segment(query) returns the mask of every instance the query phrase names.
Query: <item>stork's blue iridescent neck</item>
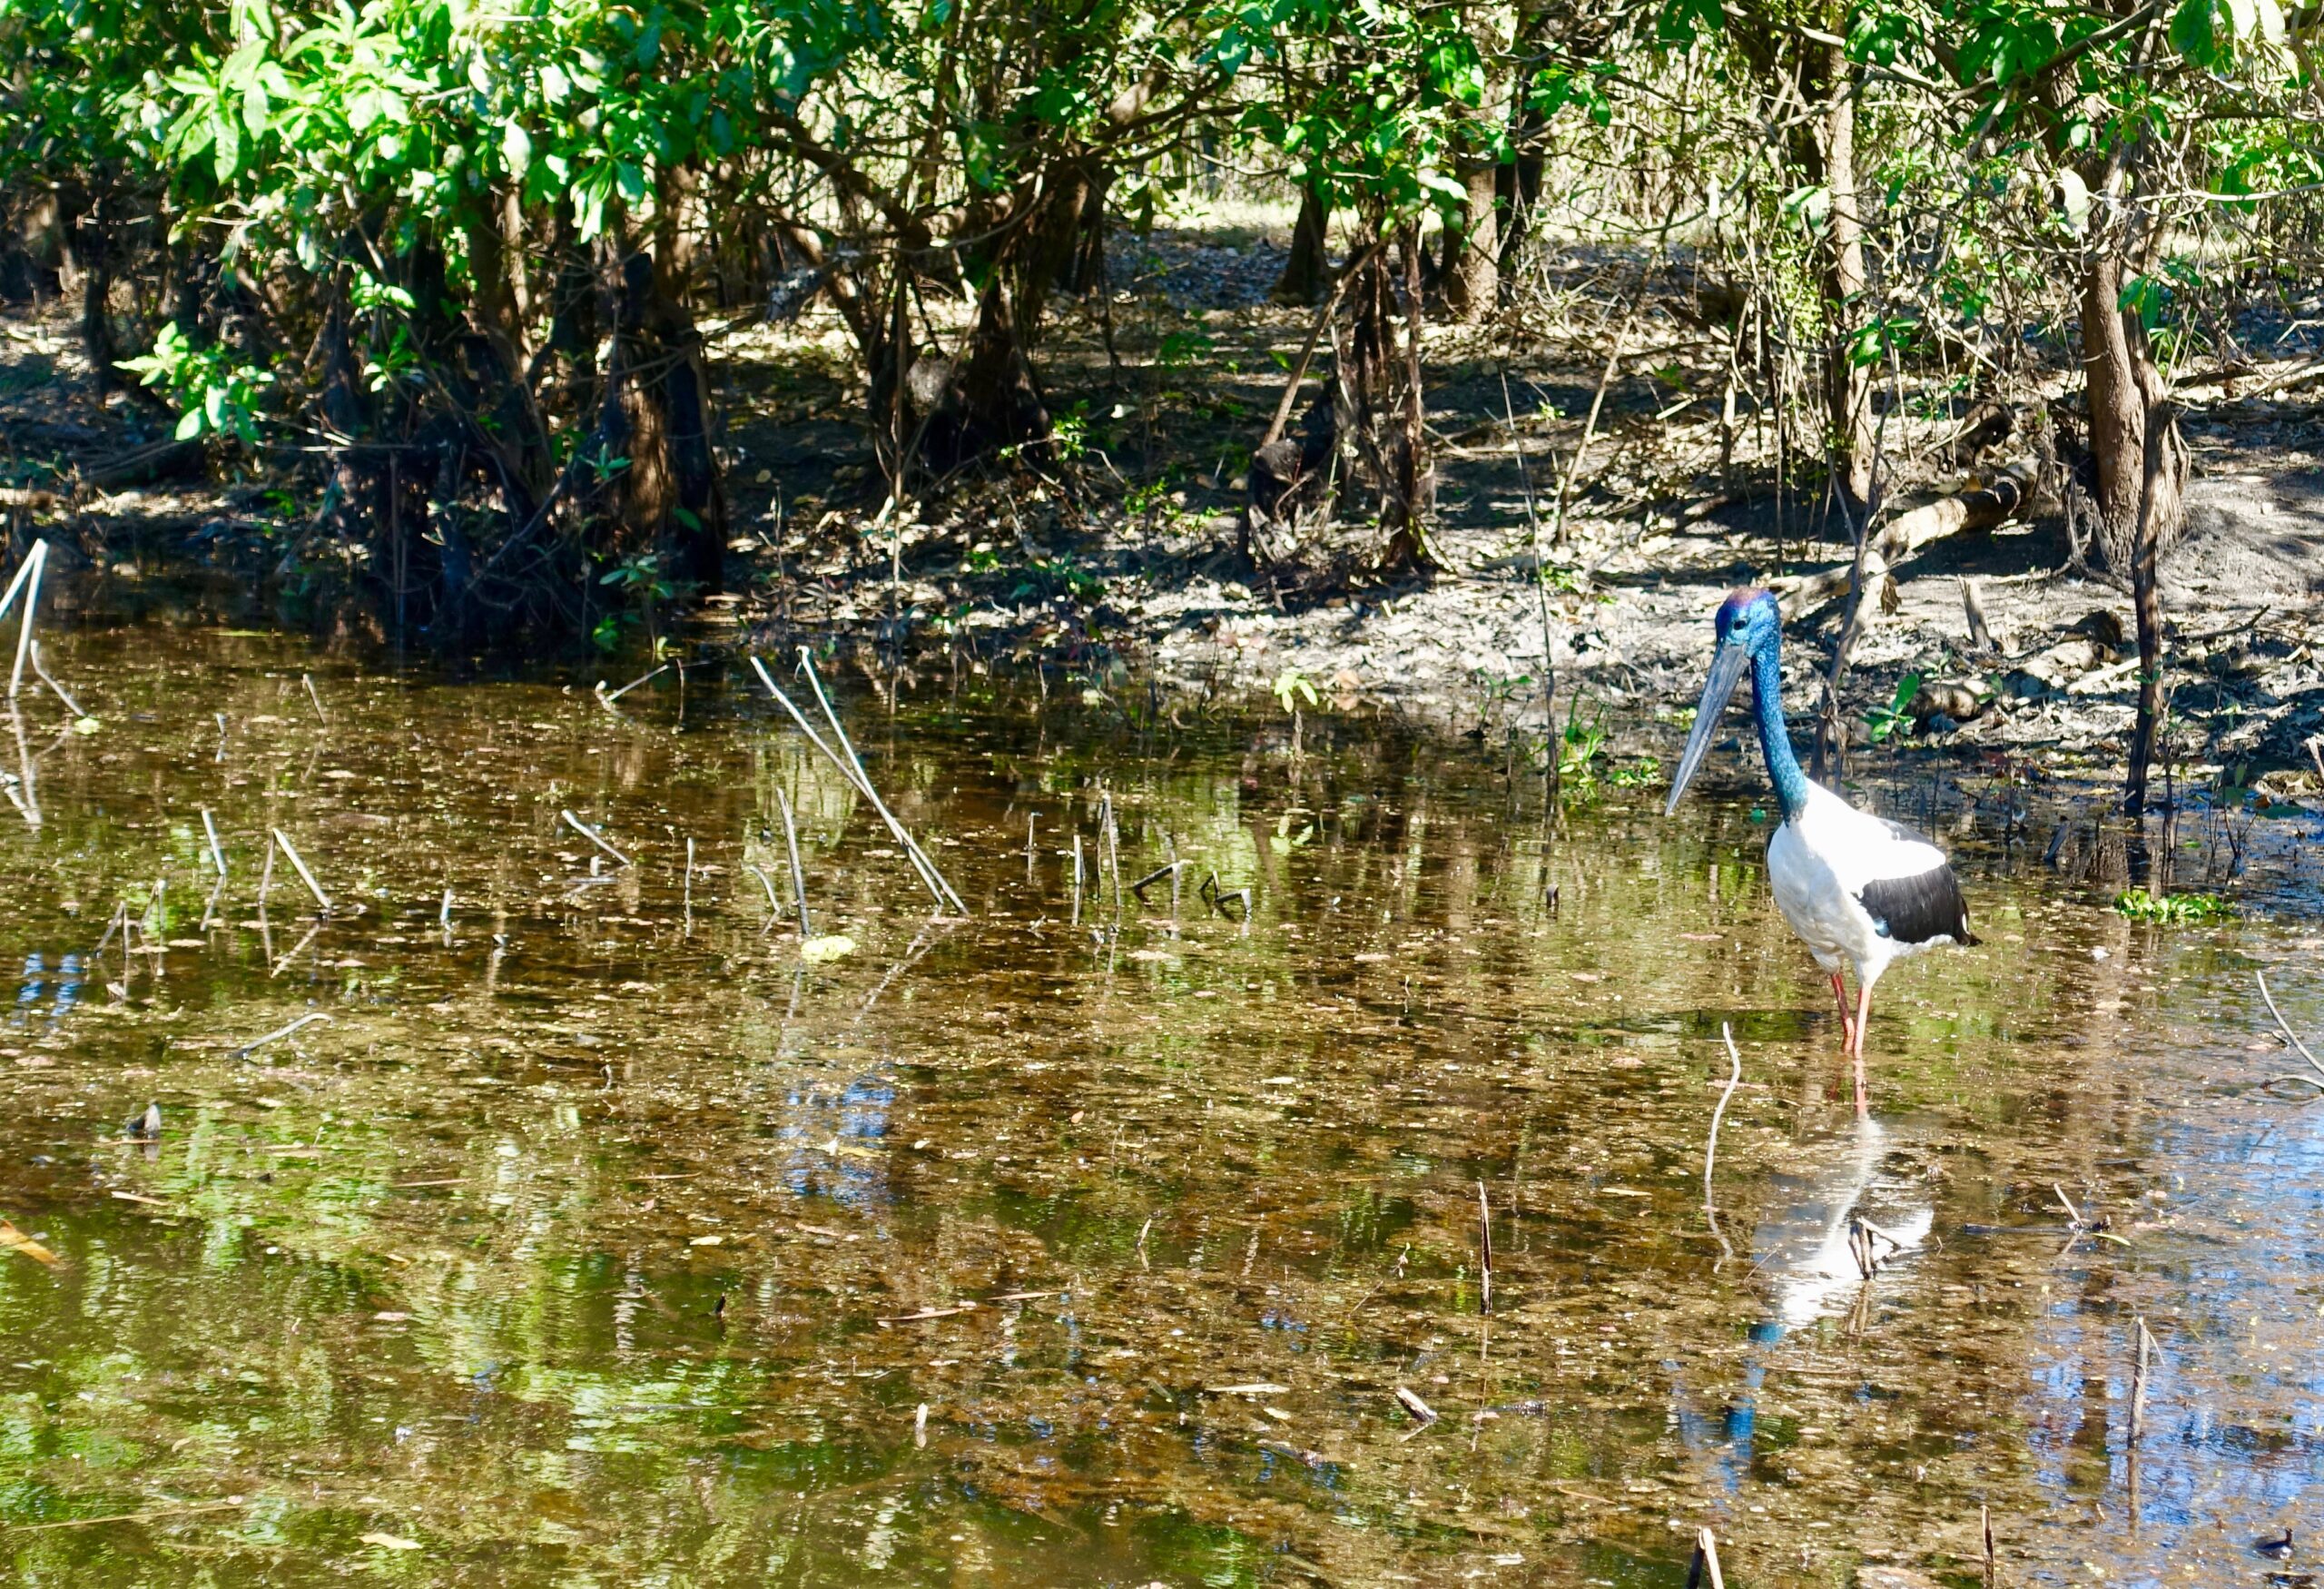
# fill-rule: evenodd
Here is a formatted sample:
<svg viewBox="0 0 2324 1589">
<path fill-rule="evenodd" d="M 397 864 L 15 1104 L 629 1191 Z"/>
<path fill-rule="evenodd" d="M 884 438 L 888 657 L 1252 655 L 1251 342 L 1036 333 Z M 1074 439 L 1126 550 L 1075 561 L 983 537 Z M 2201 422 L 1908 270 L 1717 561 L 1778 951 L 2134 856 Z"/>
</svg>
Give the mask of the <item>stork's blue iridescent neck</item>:
<svg viewBox="0 0 2324 1589">
<path fill-rule="evenodd" d="M 1762 631 L 1755 631 L 1748 644 L 1753 660 L 1754 709 L 1763 756 L 1784 817 L 1788 820 L 1799 815 L 1807 801 L 1808 782 L 1797 761 L 1782 710 L 1779 658 L 1779 617 Z M 1774 598 L 1763 591 L 1760 596 L 1771 611 L 1775 606 Z"/>
<path fill-rule="evenodd" d="M 1779 658 L 1781 617 L 1774 594 L 1761 588 L 1732 592 L 1717 613 L 1714 657 L 1690 735 L 1675 776 L 1668 810 L 1672 810 L 1705 755 L 1719 718 L 1748 663 L 1751 669 L 1755 697 L 1755 713 L 1763 756 L 1785 819 L 1795 820 L 1807 806 L 1810 785 L 1797 764 L 1782 713 Z"/>
</svg>

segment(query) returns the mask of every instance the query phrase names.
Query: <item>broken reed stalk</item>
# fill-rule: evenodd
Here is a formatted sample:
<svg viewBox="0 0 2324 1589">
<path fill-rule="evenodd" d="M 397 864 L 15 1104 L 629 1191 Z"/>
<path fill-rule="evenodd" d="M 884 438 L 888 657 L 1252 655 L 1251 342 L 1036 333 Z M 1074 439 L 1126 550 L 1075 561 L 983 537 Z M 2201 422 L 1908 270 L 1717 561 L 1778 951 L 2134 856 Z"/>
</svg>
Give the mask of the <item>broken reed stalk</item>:
<svg viewBox="0 0 2324 1589">
<path fill-rule="evenodd" d="M 1123 895 L 1120 873 L 1118 846 L 1118 828 L 1109 791 L 1104 800 L 1104 834 L 1110 875 L 1115 912 L 1118 919 L 1121 913 Z"/>
<path fill-rule="evenodd" d="M 310 1012 L 233 1051 L 233 1058 L 246 1057 L 261 1048 L 293 1034 L 306 1026 L 317 1022 L 329 1022 L 333 1019 L 330 1014 L 322 1012 Z"/>
<path fill-rule="evenodd" d="M 690 835 L 686 841 L 685 861 L 683 883 L 683 910 L 690 919 L 691 910 L 691 883 L 692 873 L 694 869 L 695 842 Z"/>
<path fill-rule="evenodd" d="M 784 791 L 779 788 L 776 792 L 783 824 L 791 873 L 794 890 L 802 940 L 812 937 L 809 918 L 802 864 L 796 836 L 793 809 Z"/>
<path fill-rule="evenodd" d="M 222 900 L 226 880 L 222 874 L 217 878 L 210 893 L 207 897 L 202 913 L 195 931 L 207 933 Z"/>
<path fill-rule="evenodd" d="M 30 646 L 30 663 L 35 674 L 56 696 L 76 720 L 88 716 L 75 699 L 45 668 L 38 641 L 34 640 Z"/>
<path fill-rule="evenodd" d="M 1038 812 L 1028 812 L 1027 837 L 1025 850 L 1028 873 L 1027 880 L 1029 884 L 1034 880 L 1036 854 L 1035 842 L 1035 830 Z"/>
<path fill-rule="evenodd" d="M 1481 1244 L 1481 1313 L 1489 1317 L 1492 1311 L 1493 1255 L 1490 1224 L 1491 1213 L 1486 1183 L 1481 1179 L 1478 1183 Z"/>
<path fill-rule="evenodd" d="M 947 903 L 958 915 L 968 915 L 965 904 L 930 857 L 879 795 L 857 750 L 822 686 L 808 647 L 799 646 L 800 664 L 842 751 L 846 754 L 854 780 L 935 888 L 941 904 Z"/>
<path fill-rule="evenodd" d="M 320 701 L 319 693 L 310 673 L 301 673 L 302 684 L 320 721 L 325 725 L 329 725 L 329 717 Z"/>
<path fill-rule="evenodd" d="M 439 925 L 448 933 L 452 924 L 452 910 L 454 900 L 454 891 L 448 886 L 443 891 L 439 911 Z"/>
<path fill-rule="evenodd" d="M 226 875 L 228 868 L 212 814 L 208 808 L 201 808 L 201 814 L 209 844 L 211 856 L 217 874 L 222 879 Z"/>
<path fill-rule="evenodd" d="M 2277 1007 L 2264 979 L 2264 974 L 2255 970 L 2255 981 L 2270 1012 L 2283 1034 L 2291 1046 L 2320 1076 L 2324 1078 L 2324 1063 L 2320 1063 L 2290 1026 Z"/>
<path fill-rule="evenodd" d="M 334 909 L 330 896 L 324 892 L 283 831 L 275 827 L 271 832 L 274 840 L 310 892 L 323 913 L 328 913 Z"/>
<path fill-rule="evenodd" d="M 560 811 L 561 819 L 573 829 L 625 868 L 634 865 L 632 861 L 584 823 L 569 809 Z"/>
<path fill-rule="evenodd" d="M 1687 1580 L 1688 1589 L 1724 1589 L 1723 1581 L 1715 1536 L 1709 1527 L 1700 1527 L 1698 1531 L 1696 1548 Z"/>
<path fill-rule="evenodd" d="M 773 919 L 780 919 L 783 913 L 772 880 L 765 872 L 755 864 L 746 862 L 743 864 L 745 870 L 761 882 L 772 913 L 771 925 Z"/>
<path fill-rule="evenodd" d="M 262 921 L 271 888 L 271 875 L 274 868 L 275 848 L 271 842 L 265 848 L 265 857 L 257 898 L 257 908 Z"/>
<path fill-rule="evenodd" d="M 911 861 L 921 880 L 935 896 L 940 910 L 950 905 L 967 913 L 920 847 L 873 790 L 842 729 L 839 735 L 842 744 L 848 744 L 849 756 L 843 757 L 819 735 L 798 707 L 775 683 L 759 657 L 754 655 L 748 659 L 770 694 L 783 707 L 808 739 L 872 805 Z M 802 647 L 802 661 L 818 696 L 836 727 L 837 719 Z"/>
<path fill-rule="evenodd" d="M 669 670 L 671 665 L 664 664 L 646 674 L 611 692 L 605 691 L 601 681 L 597 692 L 600 704 L 609 707 L 624 695 Z"/>
<path fill-rule="evenodd" d="M 2145 1402 L 2154 1339 L 2142 1318 L 2134 1318 L 2135 1344 L 2135 1359 L 2130 1414 L 2130 1442 L 2134 1446 L 2142 1437 L 2145 1420 Z"/>
<path fill-rule="evenodd" d="M 0 595 L 0 617 L 4 617 L 16 601 L 20 588 L 24 592 L 25 608 L 20 623 L 16 651 L 7 696 L 12 702 L 18 695 L 32 641 L 38 597 L 49 548 L 45 539 L 36 540 L 4 595 Z"/>
<path fill-rule="evenodd" d="M 1997 1589 L 1998 1583 L 1996 1552 L 1990 1505 L 1980 1505 L 1984 1584 L 1986 1589 Z"/>
<path fill-rule="evenodd" d="M 1717 1142 L 1724 1113 L 1740 1081 L 1741 1069 L 1738 1051 L 1734 1043 L 1729 1024 L 1722 1022 L 1722 1035 L 1730 1061 L 1730 1076 L 1715 1111 L 1707 1143 L 1703 1179 L 1706 1206 L 1709 1207 L 1712 1200 L 1712 1179 Z"/>
<path fill-rule="evenodd" d="M 1073 837 L 1071 878 L 1072 923 L 1078 927 L 1080 915 L 1083 881 L 1082 840 L 1077 831 Z"/>
</svg>

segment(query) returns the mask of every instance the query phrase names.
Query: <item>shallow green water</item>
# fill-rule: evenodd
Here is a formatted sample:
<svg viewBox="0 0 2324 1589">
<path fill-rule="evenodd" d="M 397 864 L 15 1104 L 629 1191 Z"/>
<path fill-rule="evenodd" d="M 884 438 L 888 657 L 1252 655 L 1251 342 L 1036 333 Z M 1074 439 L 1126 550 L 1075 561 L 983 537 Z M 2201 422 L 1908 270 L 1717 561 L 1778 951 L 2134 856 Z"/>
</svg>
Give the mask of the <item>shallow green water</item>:
<svg viewBox="0 0 2324 1589">
<path fill-rule="evenodd" d="M 30 1584 L 311 1584 L 353 1574 L 428 1584 L 1679 1584 L 1699 1525 L 1717 1530 L 1730 1584 L 1844 1584 L 1865 1558 L 1974 1581 L 1983 1504 L 2009 1582 L 2257 1582 L 2298 1568 L 2249 1548 L 2287 1523 L 2307 1537 L 2324 1456 L 2324 1110 L 2257 1090 L 2289 1063 L 2250 986 L 2263 967 L 2294 1023 L 2324 1031 L 2311 876 L 2296 845 L 2271 854 L 2237 923 L 2162 934 L 2126 923 L 2003 823 L 2010 789 L 1890 797 L 1957 851 L 1987 944 L 1894 972 L 1875 1017 L 1873 1122 L 1856 1123 L 1827 992 L 1766 901 L 1751 807 L 1706 799 L 1670 822 L 1617 792 L 1545 834 L 1537 795 L 1479 747 L 1311 716 L 1295 760 L 1279 724 L 1059 692 L 1025 699 L 972 676 L 836 682 L 874 780 L 968 901 L 970 919 L 942 923 L 872 813 L 743 679 L 655 680 L 606 711 L 581 683 L 442 678 L 315 655 L 287 640 L 148 621 L 52 636 L 47 659 L 103 725 L 83 735 L 44 697 L 0 737 L 15 804 L 0 812 L 1 953 L 23 973 L 0 1030 L 0 1210 L 60 1260 L 0 1251 L 0 1577 Z M 1093 874 L 1075 921 L 1069 849 L 1098 851 L 1102 790 L 1118 810 L 1123 878 L 1189 861 L 1175 915 L 1167 880 L 1122 902 Z M 812 924 L 858 948 L 816 966 L 751 867 L 789 898 L 777 789 L 797 807 Z M 325 923 L 285 864 L 259 894 L 269 828 L 281 827 L 339 908 Z M 1840 1245 L 1852 1209 L 1908 1244 L 1867 1283 Z M 1702 1151 L 1726 1067 L 1722 1022 L 1743 1054 L 1706 1217 Z M 2134 1317 L 2159 1337 L 2136 1464 L 2128 1437 Z M 634 866 L 593 855 L 561 811 L 595 822 Z M 1480 1180 L 1492 1214 L 1492 1313 L 1480 1291 Z M 1195 887 L 1212 872 L 1253 908 L 1207 912 Z M 202 811 L 211 811 L 229 869 L 217 898 Z M 2059 1191 L 2106 1231 L 2072 1239 Z M 124 1134 L 153 1100 L 159 1140 Z"/>
</svg>

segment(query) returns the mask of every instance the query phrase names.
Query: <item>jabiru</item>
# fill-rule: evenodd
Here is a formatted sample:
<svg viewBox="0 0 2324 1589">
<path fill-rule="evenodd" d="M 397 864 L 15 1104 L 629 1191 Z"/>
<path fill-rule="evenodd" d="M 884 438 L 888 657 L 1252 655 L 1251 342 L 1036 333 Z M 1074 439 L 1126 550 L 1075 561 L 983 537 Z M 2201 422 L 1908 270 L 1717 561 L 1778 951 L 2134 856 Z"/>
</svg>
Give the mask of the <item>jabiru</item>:
<svg viewBox="0 0 2324 1589">
<path fill-rule="evenodd" d="M 1856 1106 L 1865 1108 L 1864 1048 L 1874 986 L 1891 963 L 1935 946 L 1975 945 L 1964 897 L 1949 860 L 1926 836 L 1896 822 L 1858 811 L 1839 795 L 1806 777 L 1797 762 L 1781 709 L 1779 656 L 1781 617 L 1775 596 L 1766 589 L 1732 591 L 1717 612 L 1714 658 L 1665 811 L 1670 815 L 1704 760 L 1722 714 L 1748 666 L 1751 671 L 1759 745 L 1783 818 L 1768 844 L 1768 874 L 1778 910 L 1831 980 L 1843 1023 L 1844 1052 L 1854 1059 Z M 1857 983 L 1853 1012 L 1841 972 L 1852 969 Z"/>
</svg>

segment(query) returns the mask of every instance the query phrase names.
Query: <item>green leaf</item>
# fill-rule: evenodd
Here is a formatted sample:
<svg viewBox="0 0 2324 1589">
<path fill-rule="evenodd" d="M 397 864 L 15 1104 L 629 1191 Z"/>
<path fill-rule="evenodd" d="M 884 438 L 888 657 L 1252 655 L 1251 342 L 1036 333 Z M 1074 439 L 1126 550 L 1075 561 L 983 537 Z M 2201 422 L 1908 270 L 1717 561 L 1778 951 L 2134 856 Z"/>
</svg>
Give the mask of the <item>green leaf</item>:
<svg viewBox="0 0 2324 1589">
<path fill-rule="evenodd" d="M 502 126 L 501 147 L 506 168 L 511 176 L 522 182 L 527 174 L 532 163 L 533 146 L 530 135 L 518 121 L 512 116 Z"/>
</svg>

